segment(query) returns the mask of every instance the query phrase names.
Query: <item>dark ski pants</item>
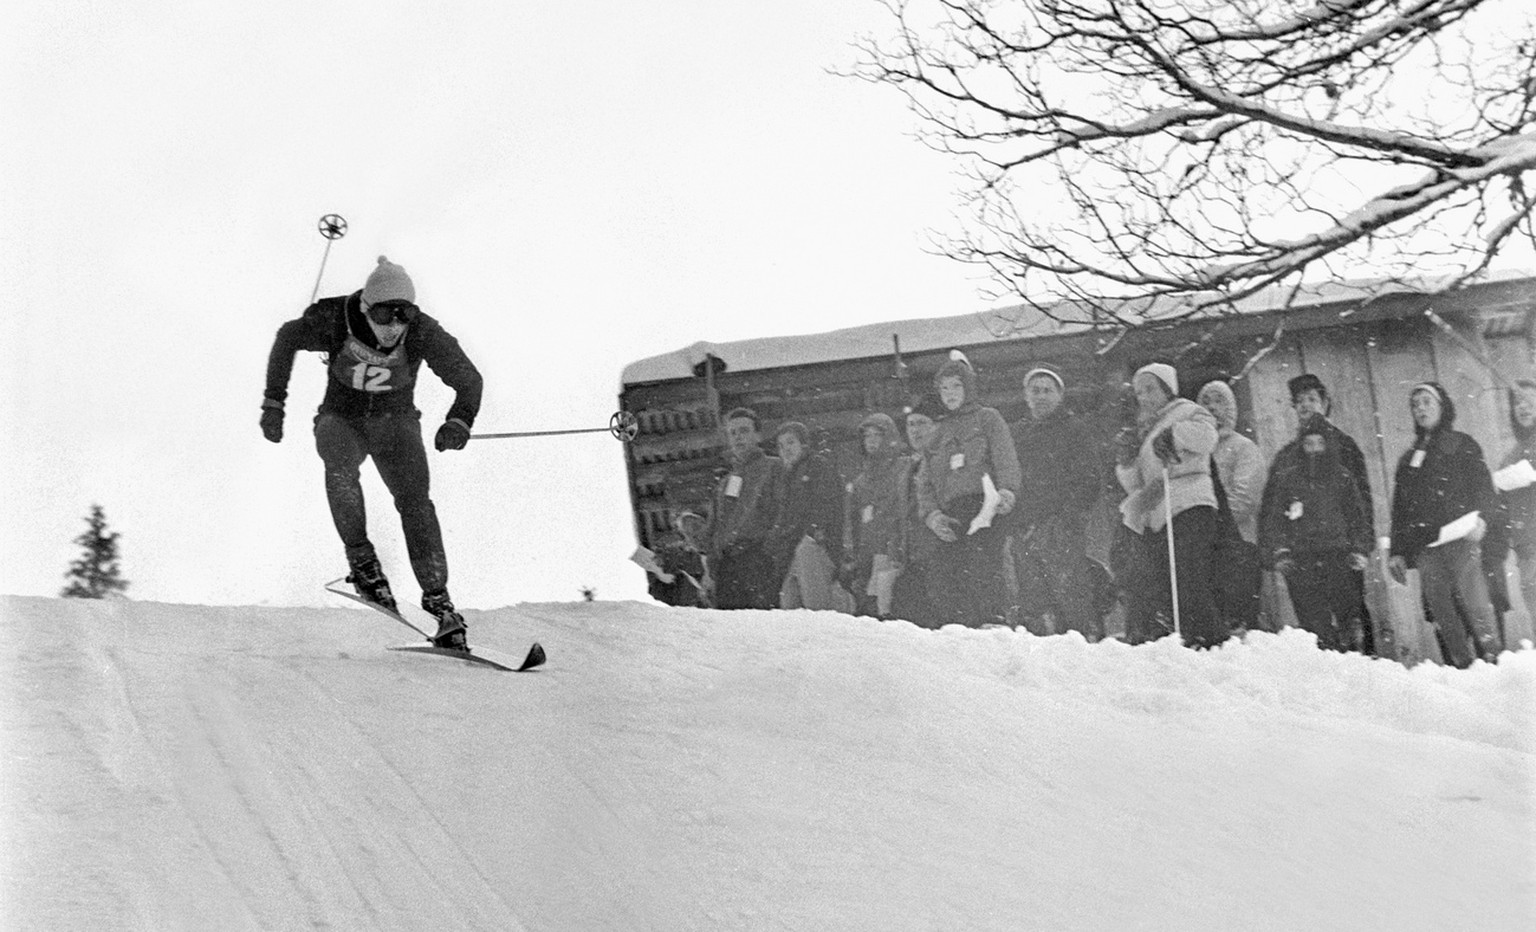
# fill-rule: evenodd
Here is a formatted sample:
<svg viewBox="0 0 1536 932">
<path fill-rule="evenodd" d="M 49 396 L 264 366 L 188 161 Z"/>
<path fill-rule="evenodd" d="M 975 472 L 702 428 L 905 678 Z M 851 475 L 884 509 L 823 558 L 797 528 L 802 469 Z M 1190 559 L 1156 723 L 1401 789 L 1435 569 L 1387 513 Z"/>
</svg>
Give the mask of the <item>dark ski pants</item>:
<svg viewBox="0 0 1536 932">
<path fill-rule="evenodd" d="M 1179 607 L 1179 625 L 1183 641 L 1191 647 L 1213 647 L 1223 642 L 1229 633 L 1216 603 L 1214 559 L 1217 511 L 1209 506 L 1196 506 L 1176 514 L 1172 521 Z M 1132 644 L 1156 639 L 1173 632 L 1172 587 L 1166 527 L 1133 535 L 1141 558 L 1138 562 L 1143 571 L 1127 593 L 1127 638 Z"/>
<path fill-rule="evenodd" d="M 980 529 L 974 534 L 965 534 L 966 527 L 962 525 L 959 539 L 953 543 L 941 542 L 928 567 L 929 596 L 939 625 L 956 624 L 971 627 L 1006 623 L 1006 590 L 1003 565 L 1005 536 L 995 527 Z"/>
<path fill-rule="evenodd" d="M 728 548 L 712 562 L 715 585 L 714 602 L 717 609 L 772 609 L 778 607 L 778 596 L 783 576 L 776 563 L 758 543 Z"/>
<path fill-rule="evenodd" d="M 924 628 L 936 629 L 943 623 L 930 597 L 931 586 L 929 582 L 930 566 L 928 562 L 906 563 L 893 588 L 890 617 L 907 621 Z M 916 528 L 915 532 L 930 533 L 926 527 Z"/>
<path fill-rule="evenodd" d="M 1480 543 L 1462 539 L 1424 550 L 1416 557 L 1415 564 L 1420 573 L 1423 599 L 1440 634 L 1447 662 L 1457 667 L 1466 668 L 1478 656 L 1492 663 L 1499 650 L 1495 614 L 1488 595 L 1486 578 L 1482 568 Z"/>
<path fill-rule="evenodd" d="M 1103 637 L 1102 623 L 1093 608 L 1093 592 L 1089 580 L 1085 520 L 1080 516 L 1058 515 L 1041 522 L 1014 538 L 1014 557 L 1019 586 L 1020 619 L 1032 631 L 1045 629 L 1038 620 L 1049 614 L 1054 622 L 1052 633 L 1079 632 L 1089 641 L 1097 641 Z"/>
<path fill-rule="evenodd" d="M 373 555 L 374 549 L 369 539 L 359 466 L 370 456 L 400 515 L 412 570 L 423 593 L 446 589 L 448 573 L 440 525 L 429 492 L 429 473 L 418 413 L 389 413 L 349 419 L 323 412 L 315 420 L 316 447 L 324 464 L 326 493 L 332 517 L 350 562 Z"/>
<path fill-rule="evenodd" d="M 1362 576 L 1349 565 L 1349 553 L 1343 551 L 1299 552 L 1293 556 L 1294 568 L 1285 576 L 1287 589 L 1300 627 L 1317 636 L 1320 648 L 1342 652 L 1360 650 L 1363 632 L 1360 608 L 1364 597 Z"/>
</svg>

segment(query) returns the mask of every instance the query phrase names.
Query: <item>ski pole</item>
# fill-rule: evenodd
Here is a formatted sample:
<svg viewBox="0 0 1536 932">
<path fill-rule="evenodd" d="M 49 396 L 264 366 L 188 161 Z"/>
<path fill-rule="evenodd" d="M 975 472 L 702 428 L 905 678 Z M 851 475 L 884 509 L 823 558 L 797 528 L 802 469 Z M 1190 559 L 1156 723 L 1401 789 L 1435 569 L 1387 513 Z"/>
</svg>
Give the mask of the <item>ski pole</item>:
<svg viewBox="0 0 1536 932">
<path fill-rule="evenodd" d="M 343 237 L 347 230 L 347 223 L 339 214 L 326 214 L 319 219 L 318 226 L 319 233 L 326 239 L 326 244 L 319 270 L 312 293 L 310 304 L 314 303 L 316 299 L 331 246 L 334 241 Z"/>
<path fill-rule="evenodd" d="M 1171 600 L 1175 635 L 1182 640 L 1175 548 L 1174 530 L 1172 524 L 1173 518 L 1171 506 L 1171 489 L 1168 464 L 1163 462 L 1165 526 L 1166 532 L 1171 589 Z"/>
<path fill-rule="evenodd" d="M 471 434 L 470 439 L 505 439 L 565 435 L 606 432 L 622 442 L 632 441 L 638 433 L 638 421 L 632 413 L 627 411 L 620 411 L 611 416 L 608 427 L 550 430 Z"/>
</svg>

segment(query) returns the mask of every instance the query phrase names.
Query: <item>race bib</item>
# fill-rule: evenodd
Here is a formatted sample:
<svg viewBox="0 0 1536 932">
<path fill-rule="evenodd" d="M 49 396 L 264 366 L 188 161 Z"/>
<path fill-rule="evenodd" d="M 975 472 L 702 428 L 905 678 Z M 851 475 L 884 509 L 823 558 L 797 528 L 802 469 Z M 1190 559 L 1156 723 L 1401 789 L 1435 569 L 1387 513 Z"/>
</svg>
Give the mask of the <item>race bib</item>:
<svg viewBox="0 0 1536 932">
<path fill-rule="evenodd" d="M 733 498 L 738 498 L 742 490 L 743 481 L 741 475 L 731 474 L 727 479 L 724 493 L 726 497 Z"/>
<path fill-rule="evenodd" d="M 950 459 L 950 467 L 951 471 L 956 471 L 962 469 L 966 463 L 965 454 L 963 452 L 953 454 Z"/>
<path fill-rule="evenodd" d="M 370 348 L 350 333 L 341 349 L 334 356 L 329 367 L 331 377 L 348 388 L 371 394 L 384 393 L 411 388 L 413 375 L 406 356 L 404 339 L 387 353 Z"/>
</svg>

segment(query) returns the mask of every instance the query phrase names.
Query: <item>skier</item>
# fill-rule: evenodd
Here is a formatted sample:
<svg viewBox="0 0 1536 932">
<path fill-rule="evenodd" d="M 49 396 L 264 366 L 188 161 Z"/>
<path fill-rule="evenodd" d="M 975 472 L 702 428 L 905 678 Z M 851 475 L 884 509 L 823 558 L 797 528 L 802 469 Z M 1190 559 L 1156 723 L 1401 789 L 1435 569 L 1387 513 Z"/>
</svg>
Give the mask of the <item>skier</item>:
<svg viewBox="0 0 1536 932">
<path fill-rule="evenodd" d="M 295 353 L 301 350 L 327 354 L 329 380 L 314 423 L 316 446 L 325 468 L 325 487 L 331 514 L 345 550 L 351 581 L 360 596 L 394 612 L 398 607 L 368 534 L 359 467 L 370 455 L 400 514 L 412 568 L 422 591 L 421 607 L 438 619 L 436 646 L 466 649 L 466 628 L 447 591 L 448 570 L 439 522 L 429 491 L 429 469 L 412 392 L 423 360 L 457 394 L 434 438 L 437 451 L 464 449 L 481 401 L 483 378 L 452 335 L 416 305 L 414 284 L 403 268 L 382 256 L 361 290 L 348 295 L 323 298 L 280 327 L 269 357 L 260 425 L 267 440 L 277 444 L 283 437 L 284 406 Z"/>
</svg>

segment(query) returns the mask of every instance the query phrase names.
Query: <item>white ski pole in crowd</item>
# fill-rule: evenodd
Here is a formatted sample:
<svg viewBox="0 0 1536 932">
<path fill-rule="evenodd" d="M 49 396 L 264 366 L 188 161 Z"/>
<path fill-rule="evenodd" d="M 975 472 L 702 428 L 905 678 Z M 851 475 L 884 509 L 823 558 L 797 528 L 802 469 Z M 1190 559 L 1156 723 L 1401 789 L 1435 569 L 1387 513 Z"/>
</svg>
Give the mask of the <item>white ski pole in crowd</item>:
<svg viewBox="0 0 1536 932">
<path fill-rule="evenodd" d="M 1171 489 L 1168 465 L 1166 461 L 1162 464 L 1164 487 L 1165 528 L 1167 540 L 1172 610 L 1175 636 L 1182 639 L 1175 548 L 1174 530 L 1172 525 L 1173 517 L 1171 503 Z"/>
<path fill-rule="evenodd" d="M 326 263 L 332 243 L 346 234 L 348 224 L 339 214 L 326 214 L 319 219 L 318 230 L 327 242 L 310 300 L 311 306 L 316 301 Z"/>
</svg>

